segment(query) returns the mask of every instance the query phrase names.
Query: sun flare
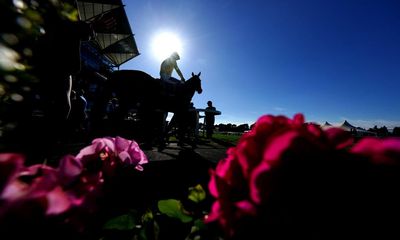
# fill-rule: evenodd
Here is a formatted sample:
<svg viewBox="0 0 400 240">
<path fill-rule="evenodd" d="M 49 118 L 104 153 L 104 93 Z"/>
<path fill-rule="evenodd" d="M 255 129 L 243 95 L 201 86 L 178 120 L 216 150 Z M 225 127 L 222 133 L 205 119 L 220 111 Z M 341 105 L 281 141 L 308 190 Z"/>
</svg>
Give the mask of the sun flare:
<svg viewBox="0 0 400 240">
<path fill-rule="evenodd" d="M 178 52 L 181 56 L 182 52 L 182 44 L 181 40 L 176 34 L 169 32 L 163 32 L 158 34 L 154 37 L 151 45 L 152 47 L 153 54 L 158 61 L 161 61 L 170 56 L 174 51 Z"/>
</svg>

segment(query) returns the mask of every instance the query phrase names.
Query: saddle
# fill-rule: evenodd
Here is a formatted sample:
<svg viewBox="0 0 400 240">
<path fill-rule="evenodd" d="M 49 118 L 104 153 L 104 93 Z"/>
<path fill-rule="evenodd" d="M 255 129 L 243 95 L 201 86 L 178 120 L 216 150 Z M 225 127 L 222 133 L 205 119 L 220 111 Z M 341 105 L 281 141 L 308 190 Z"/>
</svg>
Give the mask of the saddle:
<svg viewBox="0 0 400 240">
<path fill-rule="evenodd" d="M 183 84 L 181 81 L 174 78 L 171 78 L 167 81 L 159 79 L 162 91 L 162 95 L 168 97 L 173 97 L 177 96 Z"/>
</svg>

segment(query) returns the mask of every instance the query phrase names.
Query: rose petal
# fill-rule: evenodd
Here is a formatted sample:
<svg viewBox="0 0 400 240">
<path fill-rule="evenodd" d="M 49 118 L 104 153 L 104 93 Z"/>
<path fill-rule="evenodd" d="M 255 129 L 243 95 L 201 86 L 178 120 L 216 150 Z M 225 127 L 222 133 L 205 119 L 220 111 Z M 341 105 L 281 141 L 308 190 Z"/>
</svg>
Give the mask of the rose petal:
<svg viewBox="0 0 400 240">
<path fill-rule="evenodd" d="M 61 187 L 56 187 L 55 189 L 47 194 L 47 198 L 48 206 L 46 212 L 46 214 L 51 215 L 59 214 L 64 212 L 68 210 L 69 209 L 71 205 L 71 201 L 69 199 L 67 194 L 63 191 Z"/>
</svg>

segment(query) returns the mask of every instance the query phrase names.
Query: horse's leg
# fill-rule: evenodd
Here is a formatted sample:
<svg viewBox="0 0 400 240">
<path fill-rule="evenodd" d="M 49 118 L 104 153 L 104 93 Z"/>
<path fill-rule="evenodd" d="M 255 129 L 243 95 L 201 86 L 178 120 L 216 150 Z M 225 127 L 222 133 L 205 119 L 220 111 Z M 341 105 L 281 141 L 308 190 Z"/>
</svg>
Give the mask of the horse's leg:
<svg viewBox="0 0 400 240">
<path fill-rule="evenodd" d="M 125 118 L 127 115 L 129 109 L 129 105 L 127 104 L 127 100 L 121 98 L 119 102 L 119 106 L 115 113 L 114 117 L 110 122 L 110 130 L 113 135 L 118 136 L 116 135 L 131 138 L 125 135 L 130 131 L 127 131 L 126 127 L 127 127 L 125 120 Z"/>
<path fill-rule="evenodd" d="M 110 99 L 111 99 L 113 90 L 115 90 L 115 82 L 119 79 L 111 79 L 105 82 L 98 90 L 95 97 L 94 103 L 91 110 L 89 114 L 89 123 L 91 131 L 90 136 L 91 138 L 102 137 L 107 134 L 107 125 L 105 119 L 106 114 L 107 116 L 107 106 Z"/>
<path fill-rule="evenodd" d="M 177 118 L 175 114 L 174 113 L 169 123 L 166 128 L 165 134 L 166 136 L 167 142 L 169 142 L 169 138 L 174 134 L 173 132 L 173 128 L 176 127 L 177 123 Z"/>
<path fill-rule="evenodd" d="M 181 147 L 186 141 L 187 127 L 188 127 L 187 122 L 185 118 L 187 113 L 184 111 L 179 111 L 177 112 L 176 113 L 177 117 L 178 129 L 178 139 L 179 139 L 178 143 Z"/>
<path fill-rule="evenodd" d="M 142 149 L 148 150 L 152 149 L 154 136 L 153 115 L 152 110 L 151 110 L 146 107 L 141 106 L 138 111 L 139 119 L 139 123 L 138 134 L 138 139 Z"/>
<path fill-rule="evenodd" d="M 166 128 L 167 127 L 166 124 L 167 112 L 157 110 L 155 113 L 155 135 L 157 142 L 159 152 L 160 151 L 161 151 L 165 148 L 166 144 L 166 139 L 167 135 Z"/>
</svg>

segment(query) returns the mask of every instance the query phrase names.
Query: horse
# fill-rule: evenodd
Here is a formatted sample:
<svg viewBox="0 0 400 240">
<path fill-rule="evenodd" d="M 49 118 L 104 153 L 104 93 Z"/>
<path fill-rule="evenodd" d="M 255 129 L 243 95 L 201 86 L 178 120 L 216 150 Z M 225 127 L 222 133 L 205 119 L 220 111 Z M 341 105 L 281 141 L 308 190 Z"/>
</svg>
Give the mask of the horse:
<svg viewBox="0 0 400 240">
<path fill-rule="evenodd" d="M 105 85 L 102 96 L 101 105 L 105 106 L 106 102 L 114 95 L 119 101 L 120 115 L 122 119 L 132 109 L 137 109 L 137 116 L 140 116 L 143 129 L 147 143 L 156 137 L 164 140 L 166 112 L 172 112 L 178 115 L 183 112 L 188 111 L 191 100 L 196 92 L 200 95 L 202 92 L 201 81 L 200 77 L 201 73 L 197 74 L 192 73 L 192 77 L 183 83 L 171 83 L 157 79 L 142 71 L 136 70 L 119 70 L 111 73 Z M 178 121 L 178 126 L 181 125 Z"/>
<path fill-rule="evenodd" d="M 182 146 L 186 143 L 190 144 L 195 149 L 198 138 L 199 118 L 199 114 L 192 102 L 191 105 L 187 110 L 174 114 L 169 123 L 167 127 L 166 135 L 167 143 L 171 135 L 175 135 L 178 139 L 178 146 Z M 178 130 L 174 129 L 174 127 L 178 127 Z"/>
</svg>

